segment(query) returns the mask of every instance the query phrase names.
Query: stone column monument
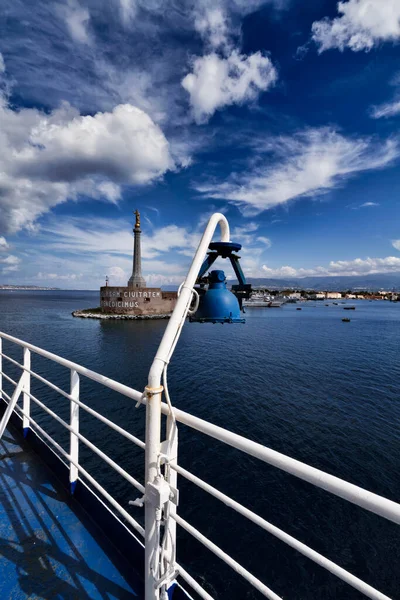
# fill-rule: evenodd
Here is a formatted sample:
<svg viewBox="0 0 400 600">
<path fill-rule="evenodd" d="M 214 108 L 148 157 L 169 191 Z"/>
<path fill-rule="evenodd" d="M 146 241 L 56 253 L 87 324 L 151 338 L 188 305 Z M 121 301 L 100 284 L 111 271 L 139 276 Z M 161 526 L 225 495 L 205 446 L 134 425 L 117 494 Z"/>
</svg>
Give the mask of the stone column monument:
<svg viewBox="0 0 400 600">
<path fill-rule="evenodd" d="M 133 229 L 134 235 L 133 263 L 133 269 L 132 274 L 128 282 L 128 287 L 133 288 L 146 288 L 146 282 L 142 276 L 141 267 L 141 242 L 140 238 L 141 234 L 140 223 L 140 214 L 137 209 L 134 213 L 136 217 L 136 221 Z"/>
</svg>

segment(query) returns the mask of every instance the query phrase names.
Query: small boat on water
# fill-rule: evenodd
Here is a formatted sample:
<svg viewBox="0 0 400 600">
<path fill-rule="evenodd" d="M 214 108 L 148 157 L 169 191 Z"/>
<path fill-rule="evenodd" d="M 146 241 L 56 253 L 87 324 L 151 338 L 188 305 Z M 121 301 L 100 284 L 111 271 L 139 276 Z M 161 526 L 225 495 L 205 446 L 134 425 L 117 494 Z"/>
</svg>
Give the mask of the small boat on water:
<svg viewBox="0 0 400 600">
<path fill-rule="evenodd" d="M 297 307 L 296 310 L 300 311 L 303 309 L 301 307 Z"/>
<path fill-rule="evenodd" d="M 342 318 L 342 322 L 350 322 L 351 321 L 350 318 Z"/>
<path fill-rule="evenodd" d="M 356 307 L 354 306 L 344 306 L 343 309 L 346 310 L 355 310 Z"/>
<path fill-rule="evenodd" d="M 259 307 L 267 308 L 275 307 L 273 308 L 281 307 L 287 301 L 283 298 L 277 297 L 275 298 L 267 294 L 253 294 L 248 300 L 244 300 L 243 305 L 246 307 L 250 307 L 257 308 Z"/>
</svg>

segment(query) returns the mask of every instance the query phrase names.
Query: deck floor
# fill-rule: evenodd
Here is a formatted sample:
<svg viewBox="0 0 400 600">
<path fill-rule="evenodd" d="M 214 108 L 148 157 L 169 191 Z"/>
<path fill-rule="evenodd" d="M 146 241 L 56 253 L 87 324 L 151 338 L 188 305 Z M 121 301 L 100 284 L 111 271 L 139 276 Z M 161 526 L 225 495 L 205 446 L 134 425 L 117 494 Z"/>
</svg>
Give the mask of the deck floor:
<svg viewBox="0 0 400 600">
<path fill-rule="evenodd" d="M 0 443 L 0 598 L 6 600 L 38 599 L 53 600 L 85 600 L 89 599 L 118 600 L 130 600 L 138 597 L 110 560 L 96 540 L 83 525 L 66 502 L 66 493 L 55 488 L 50 472 L 34 453 L 26 452 L 19 444 L 12 430 L 7 429 Z"/>
</svg>

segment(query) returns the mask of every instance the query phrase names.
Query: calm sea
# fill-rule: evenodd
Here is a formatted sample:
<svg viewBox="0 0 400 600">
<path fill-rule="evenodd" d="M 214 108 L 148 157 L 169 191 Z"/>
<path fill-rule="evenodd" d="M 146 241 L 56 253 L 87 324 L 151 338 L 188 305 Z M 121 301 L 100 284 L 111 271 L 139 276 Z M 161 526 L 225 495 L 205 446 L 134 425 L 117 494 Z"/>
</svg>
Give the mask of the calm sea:
<svg viewBox="0 0 400 600">
<path fill-rule="evenodd" d="M 276 309 L 249 309 L 245 326 L 186 324 L 169 369 L 169 385 L 173 405 L 393 500 L 400 501 L 400 303 L 357 301 L 355 311 L 344 312 L 342 304 L 308 303 L 298 312 L 295 304 Z M 297 538 L 393 598 L 400 598 L 400 529 L 395 525 L 227 447 L 180 426 L 179 463 Z M 73 309 L 97 306 L 97 292 L 1 292 L 0 297 L 0 330 L 35 344 L 140 390 L 146 385 L 147 373 L 167 321 L 127 322 L 73 319 Z M 363 596 L 190 484 L 180 480 L 181 514 L 285 599 L 295 600 L 328 599 L 355 600 Z M 202 583 L 206 577 L 210 593 L 220 599 L 237 600 L 259 598 L 242 580 L 185 534 L 179 534 L 178 558 Z M 81 387 L 83 400 L 143 439 L 144 408 L 136 409 L 134 403 L 86 380 Z M 136 477 L 143 482 L 143 453 L 87 415 L 81 418 L 81 431 Z M 124 506 L 138 495 L 129 485 L 82 446 L 80 459 Z M 68 372 L 35 356 L 32 367 L 68 390 Z M 67 418 L 69 413 L 68 403 L 35 381 L 32 391 Z M 66 434 L 36 407 L 33 416 L 46 425 L 62 443 Z M 5 343 L 7 353 L 19 357 L 21 353 Z M 138 520 L 142 509 L 129 508 Z M 351 317 L 351 323 L 342 323 L 343 316 Z"/>
</svg>

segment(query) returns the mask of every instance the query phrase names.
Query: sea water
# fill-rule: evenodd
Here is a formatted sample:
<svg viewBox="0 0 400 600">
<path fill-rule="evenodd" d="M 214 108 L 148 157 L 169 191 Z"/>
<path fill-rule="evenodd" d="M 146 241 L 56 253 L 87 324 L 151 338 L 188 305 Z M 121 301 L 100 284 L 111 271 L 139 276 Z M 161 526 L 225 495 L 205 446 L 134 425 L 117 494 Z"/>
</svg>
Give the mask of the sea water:
<svg viewBox="0 0 400 600">
<path fill-rule="evenodd" d="M 342 304 L 306 302 L 298 312 L 294 304 L 268 309 L 247 309 L 245 325 L 219 325 L 185 324 L 169 369 L 169 389 L 173 405 L 390 499 L 400 502 L 400 303 L 356 301 L 356 311 L 344 312 Z M 391 597 L 400 598 L 400 531 L 398 526 L 218 442 L 180 426 L 179 464 Z M 145 385 L 148 371 L 167 321 L 103 321 L 72 318 L 72 310 L 98 306 L 98 292 L 0 292 L 0 329 L 142 391 Z M 180 514 L 282 597 L 293 600 L 362 598 L 362 595 L 180 477 Z M 184 532 L 178 532 L 178 560 L 218 599 L 242 600 L 261 597 L 250 586 Z M 144 408 L 135 409 L 135 402 L 82 378 L 80 399 L 142 439 L 144 435 Z M 81 432 L 143 483 L 143 452 L 81 410 Z M 143 509 L 127 506 L 139 493 L 80 443 L 80 462 L 141 522 Z M 33 355 L 32 368 L 68 391 L 69 371 Z M 36 381 L 32 381 L 33 392 L 66 420 L 69 414 L 68 401 Z M 38 407 L 32 406 L 32 415 L 68 448 L 66 432 Z M 20 359 L 23 352 L 4 342 L 5 352 Z M 7 366 L 7 373 L 17 375 L 13 365 Z M 351 323 L 341 322 L 344 316 L 351 318 Z"/>
</svg>

